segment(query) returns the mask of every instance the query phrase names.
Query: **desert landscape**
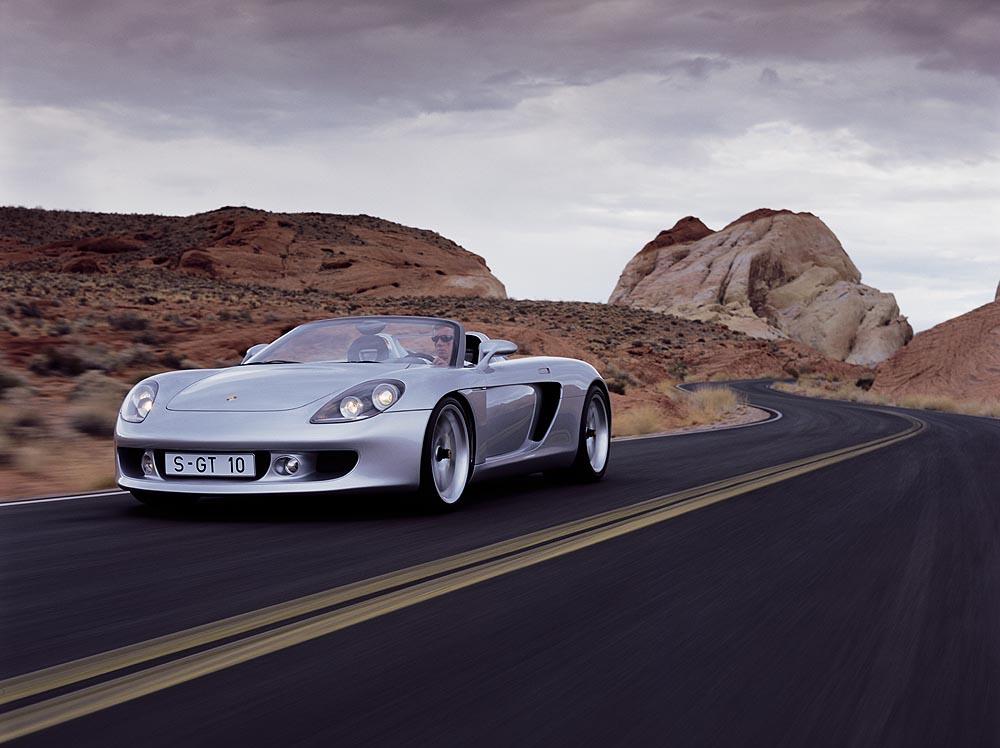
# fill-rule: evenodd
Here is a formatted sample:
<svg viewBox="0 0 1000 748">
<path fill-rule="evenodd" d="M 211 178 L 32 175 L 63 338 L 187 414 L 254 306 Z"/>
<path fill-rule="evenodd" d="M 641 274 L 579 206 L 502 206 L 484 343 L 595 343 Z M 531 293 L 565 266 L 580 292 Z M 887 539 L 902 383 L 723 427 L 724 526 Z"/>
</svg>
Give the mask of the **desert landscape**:
<svg viewBox="0 0 1000 748">
<path fill-rule="evenodd" d="M 1000 499 L 995 466 L 1000 447 L 1000 54 L 1000 1 L 429 2 L 8 0 L 0 16 L 0 601 L 0 743 L 117 748 L 324 746 L 880 746 L 1000 746 Z"/>
<path fill-rule="evenodd" d="M 994 303 L 910 339 L 912 332 L 891 295 L 860 284 L 860 274 L 830 230 L 815 215 L 766 210 L 750 212 L 716 233 L 691 216 L 660 233 L 627 264 L 608 304 L 510 299 L 482 258 L 436 233 L 366 216 L 273 213 L 245 208 L 225 208 L 184 218 L 0 208 L 0 284 L 5 298 L 0 317 L 0 494 L 10 497 L 37 495 L 43 491 L 99 489 L 113 485 L 110 440 L 118 404 L 131 385 L 158 370 L 234 366 L 251 344 L 269 341 L 301 322 L 325 317 L 374 313 L 447 316 L 494 337 L 516 340 L 522 354 L 562 355 L 591 361 L 603 374 L 612 392 L 616 434 L 630 435 L 752 420 L 763 416 L 726 387 L 691 394 L 676 389 L 678 383 L 764 378 L 793 381 L 784 387 L 806 394 L 990 413 L 998 391 L 996 352 L 1000 304 Z"/>
<path fill-rule="evenodd" d="M 847 379 L 864 372 L 790 340 L 755 339 L 720 324 L 619 305 L 510 300 L 481 258 L 434 233 L 364 216 L 289 215 L 239 208 L 223 209 L 186 218 L 78 213 L 7 208 L 0 213 L 0 270 L 5 298 L 0 325 L 3 436 L 0 445 L 0 494 L 12 496 L 37 494 L 57 476 L 64 490 L 88 490 L 112 485 L 109 442 L 118 404 L 131 384 L 164 369 L 230 366 L 238 362 L 249 345 L 271 340 L 302 321 L 349 314 L 392 313 L 450 316 L 492 336 L 517 340 L 523 354 L 565 355 L 589 360 L 603 372 L 613 393 L 617 433 L 646 433 L 729 419 L 755 417 L 731 392 L 692 396 L 673 388 L 680 381 L 790 376 L 817 371 Z"/>
</svg>

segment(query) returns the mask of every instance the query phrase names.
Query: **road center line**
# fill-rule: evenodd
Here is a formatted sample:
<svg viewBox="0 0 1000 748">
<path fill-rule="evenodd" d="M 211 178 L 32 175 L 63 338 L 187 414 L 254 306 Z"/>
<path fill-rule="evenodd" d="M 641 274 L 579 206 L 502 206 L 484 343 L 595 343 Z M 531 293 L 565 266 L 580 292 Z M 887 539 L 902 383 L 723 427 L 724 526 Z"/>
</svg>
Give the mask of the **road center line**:
<svg viewBox="0 0 1000 748">
<path fill-rule="evenodd" d="M 555 558 L 722 501 L 814 471 L 912 438 L 925 429 L 926 423 L 905 414 L 895 414 L 911 422 L 908 429 L 897 434 L 630 505 L 506 541 L 179 632 L 13 678 L 0 682 L 0 703 L 6 703 L 236 635 L 313 612 L 319 614 L 33 704 L 0 715 L 0 743 L 218 671 L 487 580 Z M 325 612 L 317 612 L 345 602 L 351 604 Z"/>
<path fill-rule="evenodd" d="M 0 705 L 147 661 L 170 655 L 355 600 L 515 552 L 707 493 L 741 485 L 880 442 L 893 436 L 804 458 L 610 510 L 447 557 L 348 584 L 223 619 L 0 681 Z"/>
</svg>

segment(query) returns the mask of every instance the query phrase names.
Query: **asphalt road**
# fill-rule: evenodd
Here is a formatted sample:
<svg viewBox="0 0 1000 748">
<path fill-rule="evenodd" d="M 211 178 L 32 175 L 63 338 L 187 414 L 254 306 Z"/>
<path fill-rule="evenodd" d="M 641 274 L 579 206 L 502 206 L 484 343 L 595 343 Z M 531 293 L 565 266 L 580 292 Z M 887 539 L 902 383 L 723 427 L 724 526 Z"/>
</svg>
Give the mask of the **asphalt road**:
<svg viewBox="0 0 1000 748">
<path fill-rule="evenodd" d="M 23 745 L 331 744 L 542 745 L 1000 745 L 1000 488 L 996 479 L 1000 424 L 984 419 L 919 412 L 926 428 L 911 438 L 466 586 L 30 734 L 18 740 Z M 0 508 L 0 678 L 7 678 L 495 543 L 654 497 L 906 431 L 912 423 L 890 412 L 787 396 L 750 383 L 751 401 L 782 411 L 781 420 L 737 430 L 615 443 L 608 475 L 600 485 L 566 486 L 534 477 L 477 487 L 459 513 L 427 517 L 409 510 L 405 497 L 208 503 L 183 516 L 159 517 L 124 496 Z M 4 712 L 122 675 L 111 673 L 1 707 Z M 127 673 L 181 657 L 180 653 L 121 671 Z"/>
</svg>

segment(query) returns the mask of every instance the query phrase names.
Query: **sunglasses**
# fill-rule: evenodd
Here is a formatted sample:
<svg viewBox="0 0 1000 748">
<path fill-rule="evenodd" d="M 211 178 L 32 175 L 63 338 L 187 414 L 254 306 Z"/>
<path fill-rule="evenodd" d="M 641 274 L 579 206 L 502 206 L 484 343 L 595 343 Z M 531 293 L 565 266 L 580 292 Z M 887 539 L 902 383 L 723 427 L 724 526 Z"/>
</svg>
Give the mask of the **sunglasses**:
<svg viewBox="0 0 1000 748">
<path fill-rule="evenodd" d="M 449 343 L 453 341 L 454 336 L 449 334 L 445 334 L 441 335 L 436 335 L 431 337 L 431 339 L 434 343 L 443 342 Z"/>
</svg>

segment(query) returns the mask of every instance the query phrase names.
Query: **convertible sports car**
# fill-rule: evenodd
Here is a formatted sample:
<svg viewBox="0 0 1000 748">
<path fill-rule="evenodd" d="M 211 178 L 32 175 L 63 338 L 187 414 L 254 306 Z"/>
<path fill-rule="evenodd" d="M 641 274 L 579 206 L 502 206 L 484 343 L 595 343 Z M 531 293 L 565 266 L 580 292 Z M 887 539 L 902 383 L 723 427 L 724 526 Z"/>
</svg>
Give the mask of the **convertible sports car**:
<svg viewBox="0 0 1000 748">
<path fill-rule="evenodd" d="M 558 471 L 581 480 L 600 480 L 608 467 L 611 425 L 610 401 L 604 381 L 591 365 L 575 359 L 548 357 L 505 358 L 518 350 L 516 344 L 465 331 L 460 323 L 449 319 L 396 316 L 326 319 L 301 325 L 270 343 L 252 346 L 240 365 L 221 369 L 176 371 L 156 375 L 137 383 L 122 403 L 115 434 L 118 484 L 146 504 L 168 507 L 207 495 L 319 493 L 373 489 L 416 489 L 428 503 L 442 507 L 457 503 L 471 480 L 504 474 Z"/>
</svg>

